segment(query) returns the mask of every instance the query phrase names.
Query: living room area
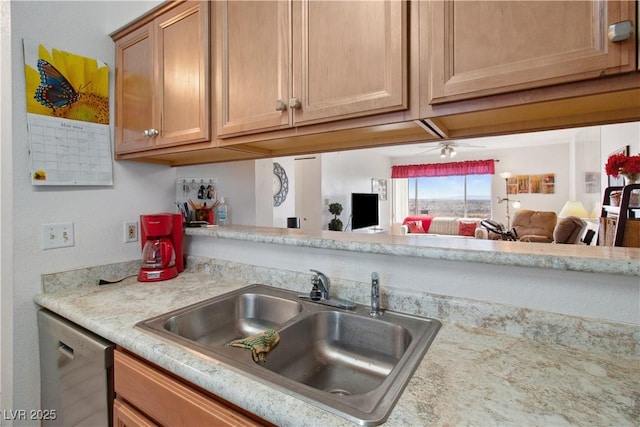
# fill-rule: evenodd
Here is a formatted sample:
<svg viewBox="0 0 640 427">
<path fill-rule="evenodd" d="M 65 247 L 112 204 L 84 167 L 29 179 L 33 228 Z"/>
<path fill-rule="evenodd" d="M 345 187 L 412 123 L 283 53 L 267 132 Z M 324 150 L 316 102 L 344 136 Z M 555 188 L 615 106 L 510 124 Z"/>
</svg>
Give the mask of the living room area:
<svg viewBox="0 0 640 427">
<path fill-rule="evenodd" d="M 604 191 L 611 181 L 604 168 L 609 156 L 621 150 L 633 155 L 640 152 L 640 122 L 627 123 L 441 142 L 418 142 L 411 144 L 256 160 L 177 168 L 177 177 L 200 176 L 205 173 L 216 177 L 218 193 L 225 196 L 230 210 L 230 223 L 237 225 L 279 227 L 298 226 L 306 231 L 328 230 L 332 219 L 340 219 L 343 232 L 404 234 L 401 226 L 409 216 L 420 216 L 456 218 L 491 219 L 509 229 L 514 225 L 518 211 L 553 212 L 559 218 L 567 202 L 579 202 L 584 209 L 577 215 L 597 231 Z M 436 184 L 431 194 L 423 191 L 421 178 L 392 178 L 392 168 L 410 165 L 440 165 L 462 164 L 477 161 L 493 161 L 493 173 L 454 177 L 462 184 Z M 353 227 L 353 195 L 378 193 L 378 216 L 365 220 L 377 222 L 361 228 Z M 454 225 L 449 233 L 431 230 L 431 234 L 458 234 L 459 224 Z M 338 216 L 328 210 L 333 203 L 343 207 Z M 452 157 L 447 150 L 456 151 Z"/>
<path fill-rule="evenodd" d="M 407 217 L 420 216 L 492 219 L 510 229 L 518 210 L 561 213 L 567 202 L 579 202 L 584 209 L 580 217 L 595 225 L 600 214 L 603 192 L 610 182 L 604 168 L 609 155 L 625 147 L 631 155 L 638 153 L 640 146 L 640 123 L 630 123 L 542 132 L 533 134 L 471 139 L 457 142 L 455 157 L 441 157 L 441 145 L 430 143 L 320 154 L 320 161 L 320 198 L 324 203 L 321 227 L 325 230 L 332 217 L 328 210 L 328 203 L 340 203 L 344 209 L 340 216 L 345 225 L 344 230 L 351 232 L 389 231 L 393 234 L 399 234 L 397 225 L 402 224 Z M 460 164 L 482 160 L 494 160 L 494 172 L 472 184 L 458 175 L 458 187 L 450 187 L 447 182 L 436 183 L 429 193 L 421 195 L 420 178 L 392 178 L 392 169 L 400 165 L 425 165 Z M 386 189 L 379 199 L 379 223 L 374 231 L 370 228 L 353 230 L 350 226 L 352 210 L 351 201 L 352 193 L 368 193 L 380 188 L 381 181 Z M 298 177 L 297 162 L 311 162 L 317 159 L 297 160 L 293 164 Z M 305 197 L 307 190 L 295 191 L 295 197 Z M 441 233 L 441 228 L 435 228 L 435 234 Z M 312 168 L 302 167 L 303 172 Z"/>
</svg>

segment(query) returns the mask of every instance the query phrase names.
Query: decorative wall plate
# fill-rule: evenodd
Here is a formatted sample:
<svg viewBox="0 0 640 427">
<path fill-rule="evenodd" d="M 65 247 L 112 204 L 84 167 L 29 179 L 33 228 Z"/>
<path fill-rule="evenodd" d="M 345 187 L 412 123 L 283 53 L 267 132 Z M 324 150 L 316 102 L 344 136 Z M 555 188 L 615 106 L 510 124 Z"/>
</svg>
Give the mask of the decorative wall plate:
<svg viewBox="0 0 640 427">
<path fill-rule="evenodd" d="M 286 199 L 288 192 L 288 179 L 285 171 L 279 163 L 275 162 L 274 161 L 273 168 L 274 175 L 273 180 L 273 191 L 274 207 L 280 206 Z"/>
</svg>

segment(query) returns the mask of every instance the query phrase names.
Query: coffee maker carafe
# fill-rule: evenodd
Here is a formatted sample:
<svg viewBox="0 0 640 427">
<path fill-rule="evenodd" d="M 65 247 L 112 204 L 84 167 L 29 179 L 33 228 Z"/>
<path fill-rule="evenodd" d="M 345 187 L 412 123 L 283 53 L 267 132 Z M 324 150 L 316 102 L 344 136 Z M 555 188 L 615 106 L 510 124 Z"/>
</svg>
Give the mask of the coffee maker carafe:
<svg viewBox="0 0 640 427">
<path fill-rule="evenodd" d="M 183 217 L 179 214 L 167 214 L 140 215 L 142 254 L 142 266 L 138 275 L 138 281 L 145 282 L 168 280 L 176 277 L 184 268 L 182 249 Z"/>
</svg>

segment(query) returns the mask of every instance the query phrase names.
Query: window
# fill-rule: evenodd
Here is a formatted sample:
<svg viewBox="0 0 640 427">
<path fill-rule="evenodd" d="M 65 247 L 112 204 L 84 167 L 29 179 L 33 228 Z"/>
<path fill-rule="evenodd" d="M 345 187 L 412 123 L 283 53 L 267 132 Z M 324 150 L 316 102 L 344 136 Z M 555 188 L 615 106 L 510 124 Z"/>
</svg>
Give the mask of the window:
<svg viewBox="0 0 640 427">
<path fill-rule="evenodd" d="M 398 197 L 394 201 L 393 216 L 396 221 L 402 221 L 403 215 L 422 215 L 482 218 L 491 217 L 491 177 L 495 173 L 494 160 L 470 160 L 472 161 L 438 163 L 432 164 L 397 165 L 392 166 L 392 174 L 394 190 Z"/>
<path fill-rule="evenodd" d="M 484 175 L 473 175 L 408 178 L 408 215 L 418 215 L 443 216 L 475 218 L 486 218 L 491 216 L 491 174 Z"/>
</svg>

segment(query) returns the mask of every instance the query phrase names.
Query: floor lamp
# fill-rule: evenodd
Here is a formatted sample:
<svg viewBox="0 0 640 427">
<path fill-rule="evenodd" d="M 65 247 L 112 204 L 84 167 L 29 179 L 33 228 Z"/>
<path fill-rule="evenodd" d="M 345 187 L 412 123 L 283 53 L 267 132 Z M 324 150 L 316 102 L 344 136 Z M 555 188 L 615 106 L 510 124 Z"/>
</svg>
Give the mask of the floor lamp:
<svg viewBox="0 0 640 427">
<path fill-rule="evenodd" d="M 510 217 L 509 204 L 513 201 L 513 208 L 518 210 L 521 206 L 520 200 L 514 200 L 509 198 L 508 185 L 508 178 L 512 178 L 512 174 L 509 172 L 500 172 L 500 177 L 504 179 L 505 183 L 506 197 L 503 198 L 499 197 L 497 199 L 497 203 L 501 203 L 506 202 L 506 221 L 507 223 L 506 228 L 508 231 L 511 227 L 510 222 Z"/>
</svg>

